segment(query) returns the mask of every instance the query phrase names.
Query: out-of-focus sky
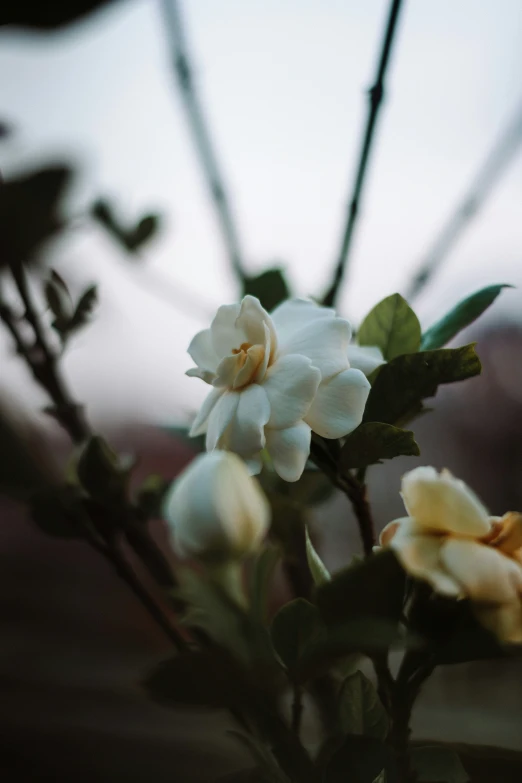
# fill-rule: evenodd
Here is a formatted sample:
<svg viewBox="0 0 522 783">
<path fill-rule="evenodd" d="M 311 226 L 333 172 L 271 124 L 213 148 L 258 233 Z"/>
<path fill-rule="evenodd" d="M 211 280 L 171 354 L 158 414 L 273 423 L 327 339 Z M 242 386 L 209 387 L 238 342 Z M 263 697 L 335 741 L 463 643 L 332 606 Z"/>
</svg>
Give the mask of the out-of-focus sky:
<svg viewBox="0 0 522 783">
<path fill-rule="evenodd" d="M 95 416 L 142 416 L 159 422 L 178 419 L 196 407 L 209 387 L 182 374 L 191 365 L 185 349 L 195 331 L 208 325 L 204 314 L 237 297 L 172 74 L 160 5 L 156 0 L 127 0 L 61 33 L 42 36 L 4 30 L 0 38 L 2 118 L 13 123 L 17 133 L 0 147 L 0 164 L 6 173 L 41 159 L 66 155 L 79 163 L 80 173 L 71 210 L 78 215 L 98 194 L 112 197 L 125 219 L 133 220 L 153 208 L 166 213 L 165 232 L 143 250 L 147 261 L 132 266 L 102 232 L 78 221 L 77 228 L 55 250 L 54 266 L 77 283 L 100 282 L 101 307 L 93 325 L 74 341 L 65 359 L 66 373 L 78 396 L 87 401 Z M 318 295 L 326 287 L 336 254 L 366 106 L 365 90 L 370 84 L 388 3 L 383 0 L 188 0 L 182 6 L 197 82 L 230 190 L 247 264 L 254 271 L 275 260 L 282 261 L 298 295 Z M 348 279 L 341 301 L 342 313 L 357 322 L 380 298 L 403 287 L 496 139 L 522 104 L 522 6 L 518 0 L 424 0 L 404 4 Z M 417 305 L 425 324 L 462 296 L 488 282 L 522 283 L 522 149 L 481 213 L 448 258 L 447 264 Z M 183 310 L 152 296 L 144 280 L 150 275 L 192 295 L 198 307 L 182 292 Z M 30 399 L 30 387 L 22 369 L 11 359 L 1 385 Z M 504 294 L 505 310 L 514 313 L 522 306 L 522 296 L 515 291 Z"/>
</svg>

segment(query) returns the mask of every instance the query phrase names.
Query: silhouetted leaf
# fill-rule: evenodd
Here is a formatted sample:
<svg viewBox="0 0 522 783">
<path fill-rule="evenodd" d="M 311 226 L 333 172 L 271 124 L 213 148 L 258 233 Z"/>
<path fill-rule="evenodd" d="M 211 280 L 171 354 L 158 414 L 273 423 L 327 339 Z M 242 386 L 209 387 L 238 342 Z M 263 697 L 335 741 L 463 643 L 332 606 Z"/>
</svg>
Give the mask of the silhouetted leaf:
<svg viewBox="0 0 522 783">
<path fill-rule="evenodd" d="M 136 504 L 147 518 L 157 518 L 161 517 L 163 499 L 171 484 L 171 482 L 157 474 L 151 474 L 143 481 L 136 494 Z"/>
<path fill-rule="evenodd" d="M 421 328 L 417 316 L 400 294 L 394 294 L 387 297 L 376 305 L 366 317 L 360 327 L 357 334 L 357 340 L 360 345 L 378 346 L 386 360 L 390 360 L 400 355 L 415 352 L 419 349 L 421 341 Z"/>
<path fill-rule="evenodd" d="M 244 282 L 243 295 L 249 294 L 259 299 L 262 305 L 266 310 L 270 311 L 290 296 L 289 288 L 284 275 L 280 269 L 275 268 L 264 271 L 260 275 L 246 278 Z"/>
<path fill-rule="evenodd" d="M 80 538 L 85 536 L 86 528 L 90 527 L 90 522 L 83 505 L 83 500 L 77 487 L 66 486 L 43 488 L 31 496 L 30 506 L 31 518 L 40 530 L 49 536 L 63 538 Z"/>
<path fill-rule="evenodd" d="M 342 732 L 348 734 L 369 736 L 382 740 L 386 738 L 389 728 L 389 718 L 373 684 L 361 671 L 357 671 L 343 681 L 339 695 L 339 719 Z"/>
<path fill-rule="evenodd" d="M 402 456 L 417 456 L 421 453 L 415 440 L 413 432 L 395 427 L 393 425 L 377 422 L 364 422 L 346 437 L 341 453 L 340 465 L 343 471 L 354 468 L 361 468 L 378 463 L 382 460 Z"/>
<path fill-rule="evenodd" d="M 77 475 L 82 486 L 94 499 L 111 503 L 121 501 L 125 496 L 127 487 L 128 471 L 124 468 L 118 455 L 113 451 L 101 436 L 93 436 L 85 445 L 79 457 L 77 465 Z"/>
<path fill-rule="evenodd" d="M 148 214 L 141 218 L 137 225 L 133 226 L 125 226 L 116 216 L 112 206 L 106 199 L 99 199 L 91 206 L 91 214 L 106 230 L 118 242 L 129 252 L 136 252 L 141 246 L 155 235 L 159 229 L 160 225 L 160 217 L 156 214 Z"/>
<path fill-rule="evenodd" d="M 34 261 L 42 244 L 56 233 L 64 225 L 59 213 L 60 202 L 70 181 L 72 174 L 71 168 L 61 165 L 54 165 L 21 175 L 4 182 L 0 188 L 0 265 L 30 263 Z"/>
<path fill-rule="evenodd" d="M 401 356 L 379 367 L 374 373 L 372 388 L 365 408 L 364 422 L 382 422 L 400 426 L 423 411 L 423 400 L 435 395 L 439 385 L 464 380 L 479 374 L 481 370 L 480 361 L 475 351 L 474 343 L 457 349 L 442 349 Z"/>
<path fill-rule="evenodd" d="M 55 30 L 80 19 L 104 5 L 112 4 L 115 0 L 68 0 L 64 3 L 54 2 L 34 2 L 34 0 L 3 0 L 0 13 L 0 26 L 6 25 L 41 30 Z"/>
<path fill-rule="evenodd" d="M 149 240 L 158 232 L 160 224 L 159 216 L 155 214 L 151 214 L 142 218 L 134 229 L 128 230 L 125 235 L 125 243 L 128 250 L 132 252 L 138 250 L 143 244 Z"/>
<path fill-rule="evenodd" d="M 272 576 L 281 558 L 281 550 L 276 546 L 266 546 L 259 554 L 251 565 L 249 583 L 249 599 L 250 613 L 255 620 L 263 624 L 266 622 L 268 599 L 269 601 Z"/>
<path fill-rule="evenodd" d="M 442 347 L 447 343 L 463 329 L 477 319 L 497 298 L 503 288 L 514 287 L 507 284 L 498 284 L 486 287 L 478 291 L 459 303 L 448 313 L 423 334 L 421 346 L 422 350 L 431 350 Z"/>
<path fill-rule="evenodd" d="M 275 616 L 272 623 L 271 630 L 272 642 L 276 651 L 283 662 L 291 672 L 296 671 L 302 651 L 308 642 L 318 633 L 320 621 L 316 607 L 300 597 L 284 605 Z"/>
</svg>

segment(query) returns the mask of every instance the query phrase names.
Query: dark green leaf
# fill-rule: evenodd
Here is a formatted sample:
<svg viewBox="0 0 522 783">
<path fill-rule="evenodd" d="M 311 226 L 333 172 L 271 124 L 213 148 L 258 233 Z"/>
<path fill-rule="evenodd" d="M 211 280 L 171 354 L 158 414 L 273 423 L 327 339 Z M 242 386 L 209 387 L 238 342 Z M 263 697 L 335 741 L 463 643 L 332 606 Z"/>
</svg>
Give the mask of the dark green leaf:
<svg viewBox="0 0 522 783">
<path fill-rule="evenodd" d="M 220 707 L 236 707 L 248 699 L 248 692 L 243 669 L 221 650 L 194 652 L 178 655 L 160 664 L 145 681 L 145 686 L 150 696 L 156 701 L 169 705 L 186 705 Z"/>
<path fill-rule="evenodd" d="M 250 572 L 249 587 L 250 612 L 253 618 L 258 622 L 262 624 L 266 624 L 268 603 L 270 595 L 270 589 L 272 585 L 272 579 L 275 569 L 281 558 L 281 550 L 276 546 L 266 546 L 257 557 L 252 565 Z"/>
<path fill-rule="evenodd" d="M 357 335 L 357 342 L 361 345 L 378 346 L 386 360 L 390 360 L 402 354 L 413 353 L 419 349 L 421 341 L 421 328 L 417 316 L 403 297 L 396 293 L 386 298 L 376 305 L 366 317 L 361 325 Z"/>
<path fill-rule="evenodd" d="M 282 607 L 274 617 L 271 628 L 271 635 L 274 648 L 281 659 L 290 671 L 294 672 L 297 668 L 301 654 L 305 646 L 318 632 L 320 625 L 319 616 L 316 607 L 300 597 Z"/>
<path fill-rule="evenodd" d="M 308 565 L 315 585 L 320 585 L 330 581 L 330 574 L 316 551 L 312 543 L 309 535 L 308 528 L 305 527 L 306 545 L 306 552 Z"/>
<path fill-rule="evenodd" d="M 61 229 L 63 221 L 59 214 L 60 203 L 71 180 L 72 172 L 69 167 L 57 165 L 40 169 L 4 182 L 0 189 L 0 266 L 7 264 L 15 265 L 33 262 L 42 244 Z"/>
<path fill-rule="evenodd" d="M 52 269 L 50 278 L 44 283 L 44 292 L 47 304 L 53 315 L 55 320 L 53 326 L 59 330 L 59 326 L 65 326 L 71 317 L 73 310 L 72 300 L 66 285 L 60 276 Z"/>
<path fill-rule="evenodd" d="M 260 275 L 246 278 L 244 282 L 243 295 L 251 295 L 259 299 L 262 305 L 266 310 L 270 311 L 290 296 L 290 291 L 283 272 L 277 268 L 265 270 Z"/>
<path fill-rule="evenodd" d="M 452 750 L 438 746 L 426 746 L 412 748 L 411 757 L 412 766 L 418 776 L 419 783 L 466 783 L 471 779 L 464 768 L 456 752 Z"/>
<path fill-rule="evenodd" d="M 328 764 L 323 779 L 325 783 L 374 783 L 381 776 L 383 769 L 386 773 L 386 783 L 399 783 L 393 752 L 383 743 L 375 738 L 362 736 L 349 736 L 338 751 L 334 755 Z"/>
<path fill-rule="evenodd" d="M 357 671 L 343 681 L 339 695 L 339 718 L 342 732 L 348 734 L 369 736 L 383 740 L 387 737 L 389 727 L 389 721 L 387 713 L 381 702 L 374 685 L 361 671 Z"/>
<path fill-rule="evenodd" d="M 121 501 L 125 494 L 127 485 L 127 471 L 122 468 L 118 455 L 113 451 L 101 436 L 93 436 L 84 447 L 77 464 L 77 473 L 79 481 L 85 490 L 95 499 L 108 502 Z"/>
<path fill-rule="evenodd" d="M 421 350 L 432 350 L 444 346 L 463 329 L 477 319 L 497 298 L 503 288 L 513 287 L 507 284 L 499 284 L 489 286 L 478 291 L 458 304 L 440 320 L 431 327 L 422 335 Z"/>
<path fill-rule="evenodd" d="M 90 318 L 97 301 L 97 285 L 92 285 L 85 290 L 79 299 L 72 317 L 66 327 L 69 334 L 87 324 Z"/>
<path fill-rule="evenodd" d="M 77 487 L 65 486 L 42 489 L 34 493 L 30 502 L 31 518 L 40 530 L 49 536 L 63 538 L 76 538 L 85 536 L 86 529 L 91 525 L 84 508 L 81 496 Z"/>
<path fill-rule="evenodd" d="M 78 20 L 104 5 L 108 5 L 115 0 L 69 0 L 65 3 L 49 2 L 37 2 L 26 0 L 3 0 L 0 16 L 0 26 L 8 25 L 39 30 L 55 30 Z"/>
<path fill-rule="evenodd" d="M 142 218 L 134 229 L 129 230 L 124 234 L 125 244 L 129 251 L 134 252 L 138 250 L 143 244 L 149 240 L 158 232 L 160 224 L 160 219 L 158 215 L 154 214 L 150 214 Z"/>
<path fill-rule="evenodd" d="M 422 412 L 424 399 L 434 396 L 440 384 L 456 382 L 478 375 L 481 370 L 480 361 L 475 351 L 474 343 L 457 349 L 442 349 L 401 356 L 378 368 L 365 409 L 364 420 L 400 425 Z"/>
<path fill-rule="evenodd" d="M 415 440 L 413 432 L 395 427 L 389 424 L 374 422 L 364 422 L 351 433 L 346 439 L 341 454 L 340 467 L 344 470 L 355 468 L 361 468 L 378 463 L 384 459 L 390 459 L 400 456 L 417 456 L 421 453 Z"/>
<path fill-rule="evenodd" d="M 326 622 L 334 624 L 368 618 L 379 618 L 395 622 L 399 620 L 402 612 L 405 584 L 405 574 L 397 559 L 390 549 L 373 555 L 368 558 L 333 575 L 331 581 L 317 588 L 317 605 Z"/>
</svg>

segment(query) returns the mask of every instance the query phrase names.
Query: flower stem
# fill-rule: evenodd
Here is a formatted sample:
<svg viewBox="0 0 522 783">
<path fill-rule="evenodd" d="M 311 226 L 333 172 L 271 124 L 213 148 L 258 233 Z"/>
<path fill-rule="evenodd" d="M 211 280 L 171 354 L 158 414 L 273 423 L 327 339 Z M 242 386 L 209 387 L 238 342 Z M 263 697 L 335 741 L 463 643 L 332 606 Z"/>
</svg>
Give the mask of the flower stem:
<svg viewBox="0 0 522 783">
<path fill-rule="evenodd" d="M 392 0 L 390 7 L 382 44 L 375 82 L 368 92 L 368 112 L 365 130 L 359 156 L 352 196 L 349 204 L 348 213 L 336 267 L 332 284 L 323 299 L 323 304 L 327 306 L 333 306 L 337 298 L 341 284 L 347 268 L 352 239 L 358 215 L 360 202 L 377 120 L 384 93 L 384 82 L 402 2 L 398 0 Z"/>
</svg>

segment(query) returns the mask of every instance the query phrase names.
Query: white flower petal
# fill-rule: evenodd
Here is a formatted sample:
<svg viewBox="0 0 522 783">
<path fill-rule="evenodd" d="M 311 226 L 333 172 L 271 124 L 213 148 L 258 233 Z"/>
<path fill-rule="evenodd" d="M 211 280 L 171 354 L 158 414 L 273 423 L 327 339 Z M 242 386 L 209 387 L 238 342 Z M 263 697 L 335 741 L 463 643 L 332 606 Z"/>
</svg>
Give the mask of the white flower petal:
<svg viewBox="0 0 522 783">
<path fill-rule="evenodd" d="M 259 453 L 243 459 L 251 476 L 255 476 L 262 472 L 263 464 L 263 460 L 262 455 L 263 454 Z"/>
<path fill-rule="evenodd" d="M 314 366 L 321 371 L 322 379 L 325 380 L 348 368 L 349 364 L 347 354 L 351 331 L 348 321 L 337 317 L 318 319 L 294 334 L 287 340 L 280 339 L 280 346 L 279 355 L 301 354 L 309 358 Z"/>
<path fill-rule="evenodd" d="M 414 577 L 428 582 L 436 592 L 449 597 L 458 597 L 463 593 L 460 584 L 447 570 L 441 560 L 440 553 L 444 540 L 443 536 L 417 535 L 418 528 L 415 524 L 415 520 L 406 518 L 398 521 L 400 523 L 388 546 L 394 550 L 406 571 Z"/>
<path fill-rule="evenodd" d="M 246 334 L 236 325 L 241 305 L 236 303 L 231 305 L 224 305 L 219 308 L 213 320 L 210 328 L 212 344 L 216 354 L 220 359 L 231 354 L 233 349 L 238 349 L 243 343 L 247 342 Z"/>
<path fill-rule="evenodd" d="M 247 294 L 242 300 L 240 312 L 237 318 L 236 325 L 246 336 L 246 341 L 253 345 L 265 345 L 265 325 L 269 328 L 270 340 L 273 352 L 277 351 L 277 338 L 275 329 L 271 317 L 263 307 L 258 299 Z"/>
<path fill-rule="evenodd" d="M 275 356 L 274 344 L 277 349 L 277 338 L 272 336 L 269 326 L 264 322 L 264 334 L 265 334 L 263 358 L 257 369 L 253 380 L 260 383 L 264 380 L 268 366 L 272 361 Z"/>
<path fill-rule="evenodd" d="M 227 391 L 222 393 L 217 403 L 214 407 L 208 419 L 206 442 L 206 447 L 207 451 L 212 451 L 221 445 L 223 437 L 233 418 L 239 404 L 239 400 L 240 394 L 237 392 Z"/>
<path fill-rule="evenodd" d="M 311 430 L 303 421 L 295 426 L 286 429 L 278 430 L 266 428 L 266 447 L 273 462 L 274 469 L 280 477 L 289 482 L 297 481 L 303 473 L 310 450 Z"/>
<path fill-rule="evenodd" d="M 350 367 L 361 370 L 365 375 L 369 375 L 379 366 L 385 363 L 381 350 L 378 346 L 363 346 L 353 343 L 348 346 L 348 352 L 347 354 Z"/>
<path fill-rule="evenodd" d="M 344 436 L 352 431 L 361 423 L 365 406 L 371 387 L 365 375 L 360 370 L 350 369 L 342 372 L 320 385 L 315 398 L 304 420 L 311 426 L 314 432 L 325 438 L 336 438 Z"/>
<path fill-rule="evenodd" d="M 263 365 L 265 361 L 265 349 L 263 345 L 256 344 L 250 347 L 246 353 L 246 360 L 233 382 L 233 386 L 235 389 L 239 389 L 245 386 L 254 380 L 257 376 L 259 370 Z"/>
<path fill-rule="evenodd" d="M 335 310 L 323 307 L 310 300 L 296 298 L 296 299 L 287 300 L 276 307 L 271 316 L 277 330 L 280 341 L 285 342 L 289 340 L 294 334 L 315 321 L 327 318 L 335 318 Z"/>
<path fill-rule="evenodd" d="M 390 545 L 391 541 L 402 525 L 410 523 L 411 518 L 407 517 L 403 517 L 392 521 L 385 526 L 382 530 L 379 536 L 379 543 L 381 547 L 386 547 Z"/>
<path fill-rule="evenodd" d="M 205 399 L 193 423 L 189 432 L 189 437 L 194 437 L 202 434 L 206 432 L 208 419 L 212 411 L 223 393 L 223 389 L 212 389 Z"/>
<path fill-rule="evenodd" d="M 522 596 L 522 566 L 496 549 L 471 540 L 450 537 L 445 540 L 441 549 L 440 558 L 446 569 L 461 585 L 466 595 L 472 600 L 480 602 L 487 602 L 503 604 L 512 602 Z"/>
<path fill-rule="evenodd" d="M 211 385 L 215 378 L 215 374 L 213 372 L 205 370 L 201 370 L 198 366 L 194 368 L 191 368 L 184 373 L 189 377 L 196 377 Z"/>
<path fill-rule="evenodd" d="M 214 373 L 219 363 L 219 358 L 214 349 L 210 329 L 206 329 L 197 333 L 191 342 L 188 348 L 188 352 L 191 357 L 197 366 L 202 370 Z"/>
<path fill-rule="evenodd" d="M 269 399 L 271 411 L 268 426 L 277 429 L 286 428 L 294 425 L 305 416 L 311 405 L 320 383 L 321 377 L 320 371 L 311 365 L 311 361 L 306 357 L 301 355 L 291 354 L 278 359 L 269 369 L 264 380 L 263 387 Z"/>
<path fill-rule="evenodd" d="M 263 388 L 257 384 L 252 384 L 239 393 L 239 402 L 225 437 L 226 448 L 245 456 L 261 451 L 265 445 L 265 433 L 264 429 L 270 415 L 270 407 L 267 396 Z"/>
<path fill-rule="evenodd" d="M 245 363 L 247 356 L 245 352 L 242 352 L 224 357 L 220 362 L 217 368 L 216 375 L 212 382 L 215 387 L 232 388 L 235 380 Z"/>
<path fill-rule="evenodd" d="M 490 531 L 491 524 L 487 510 L 476 496 L 463 481 L 456 479 L 447 471 L 439 473 L 432 467 L 419 467 L 403 475 L 401 492 L 408 514 L 416 519 L 419 524 L 428 529 L 446 531 L 473 537 L 482 537 Z"/>
</svg>

